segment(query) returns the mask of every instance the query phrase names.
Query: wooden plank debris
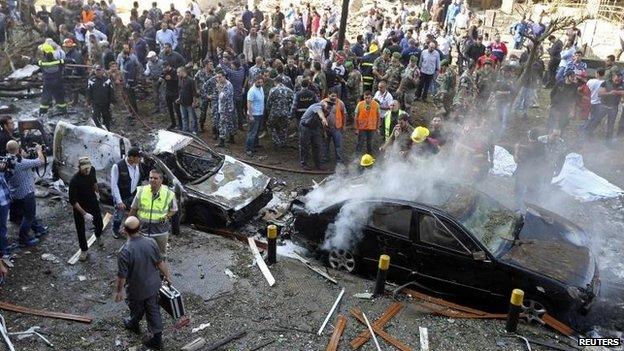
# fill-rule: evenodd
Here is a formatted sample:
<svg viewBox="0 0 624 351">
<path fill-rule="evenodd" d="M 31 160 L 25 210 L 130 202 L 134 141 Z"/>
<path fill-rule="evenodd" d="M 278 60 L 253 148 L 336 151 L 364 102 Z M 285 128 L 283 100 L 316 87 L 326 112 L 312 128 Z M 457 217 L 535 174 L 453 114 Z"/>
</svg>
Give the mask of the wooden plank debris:
<svg viewBox="0 0 624 351">
<path fill-rule="evenodd" d="M 419 327 L 420 351 L 429 351 L 429 346 L 428 329 L 425 327 Z"/>
<path fill-rule="evenodd" d="M 71 265 L 75 265 L 78 262 L 81 251 L 82 250 L 79 250 L 66 262 Z M 104 217 L 103 220 L 103 230 L 105 229 L 112 218 L 111 214 L 107 212 Z M 96 239 L 95 235 L 93 235 L 87 240 L 87 245 L 89 249 L 94 243 L 95 243 Z"/>
<path fill-rule="evenodd" d="M 38 310 L 26 307 L 16 305 L 6 302 L 0 302 L 0 309 L 13 312 L 40 316 L 52 318 L 79 322 L 84 323 L 91 323 L 93 320 L 93 318 L 86 316 L 82 316 L 64 313 L 58 312 L 54 312 L 42 310 Z"/>
<path fill-rule="evenodd" d="M 438 305 L 454 309 L 459 311 L 466 312 L 471 314 L 480 315 L 486 315 L 490 313 L 474 309 L 461 305 L 444 300 L 440 298 L 436 298 L 410 289 L 405 288 L 401 290 L 403 293 L 411 295 L 412 297 Z"/>
<path fill-rule="evenodd" d="M 321 335 L 326 325 L 333 314 L 335 310 L 343 296 L 345 292 L 346 291 L 343 287 L 331 308 L 323 323 L 322 324 L 317 333 L 317 335 Z"/>
<path fill-rule="evenodd" d="M 403 306 L 401 303 L 395 303 L 386 310 L 382 316 L 373 323 L 373 328 L 382 328 L 397 314 L 402 310 Z M 353 350 L 357 349 L 364 345 L 371 338 L 370 331 L 366 330 L 362 332 L 352 340 L 351 339 L 350 345 Z"/>
<path fill-rule="evenodd" d="M 576 334 L 576 332 L 570 327 L 563 323 L 546 313 L 542 316 L 542 320 L 543 320 L 545 324 L 566 336 L 572 336 Z"/>
<path fill-rule="evenodd" d="M 257 247 L 254 239 L 250 237 L 247 237 L 250 249 L 255 258 L 257 264 L 262 273 L 270 286 L 273 286 L 276 282 L 270 271 L 268 267 L 264 261 Z"/>
<path fill-rule="evenodd" d="M 293 251 L 292 256 L 301 262 L 308 268 L 315 272 L 334 284 L 338 284 L 337 280 L 329 275 L 321 269 L 315 266 L 314 266 L 307 260 L 295 252 L 294 253 Z"/>
<path fill-rule="evenodd" d="M 337 351 L 340 339 L 343 333 L 347 323 L 347 319 L 344 315 L 339 315 L 338 317 L 338 321 L 335 327 L 327 347 L 326 351 Z"/>
<path fill-rule="evenodd" d="M 399 340 L 395 338 L 385 331 L 384 331 L 382 327 L 378 327 L 374 325 L 372 327 L 375 333 L 387 342 L 399 350 L 404 351 L 412 351 L 412 349 L 407 345 Z M 365 320 L 363 317 L 363 313 L 359 309 L 355 308 L 350 310 L 351 315 L 359 322 L 365 326 Z"/>
</svg>

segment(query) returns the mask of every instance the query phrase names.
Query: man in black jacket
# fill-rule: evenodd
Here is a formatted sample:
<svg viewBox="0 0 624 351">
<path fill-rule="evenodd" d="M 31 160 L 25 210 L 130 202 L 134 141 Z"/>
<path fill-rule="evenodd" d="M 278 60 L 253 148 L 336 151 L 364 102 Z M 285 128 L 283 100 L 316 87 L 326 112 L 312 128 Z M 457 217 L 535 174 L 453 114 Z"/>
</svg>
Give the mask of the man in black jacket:
<svg viewBox="0 0 624 351">
<path fill-rule="evenodd" d="M 95 169 L 92 165 L 89 157 L 81 157 L 79 161 L 79 170 L 71 179 L 69 185 L 69 201 L 73 208 L 74 217 L 81 253 L 79 258 L 81 262 L 87 259 L 88 242 L 85 233 L 85 222 L 90 222 L 94 224 L 96 240 L 99 246 L 102 247 L 103 243 L 100 238 L 103 230 L 103 222 L 99 202 L 99 191 L 96 178 Z"/>
<path fill-rule="evenodd" d="M 168 129 L 172 129 L 177 127 L 181 128 L 181 112 L 177 100 L 179 96 L 179 80 L 176 71 L 169 62 L 165 61 L 165 65 L 162 76 L 165 86 L 165 100 L 171 123 Z"/>
<path fill-rule="evenodd" d="M 119 230 L 125 214 L 130 208 L 133 199 L 136 194 L 136 190 L 142 178 L 140 165 L 141 155 L 139 148 L 133 147 L 128 152 L 127 156 L 112 166 L 110 178 L 111 186 L 111 193 L 115 206 L 113 214 L 113 236 L 117 239 L 121 237 Z"/>
<path fill-rule="evenodd" d="M 107 130 L 111 130 L 111 115 L 110 104 L 115 102 L 115 97 L 113 89 L 113 85 L 110 79 L 104 75 L 104 71 L 100 65 L 94 65 L 95 75 L 89 79 L 87 89 L 87 101 L 92 106 L 93 112 L 93 119 L 96 125 L 101 129 L 103 124 Z"/>
</svg>

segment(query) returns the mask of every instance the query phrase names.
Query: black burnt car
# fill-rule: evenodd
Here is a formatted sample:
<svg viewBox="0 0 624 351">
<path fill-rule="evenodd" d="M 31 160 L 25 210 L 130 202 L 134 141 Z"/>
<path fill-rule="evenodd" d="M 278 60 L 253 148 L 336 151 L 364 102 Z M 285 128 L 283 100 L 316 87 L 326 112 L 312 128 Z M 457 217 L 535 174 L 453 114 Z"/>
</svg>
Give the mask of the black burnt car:
<svg viewBox="0 0 624 351">
<path fill-rule="evenodd" d="M 481 192 L 456 186 L 439 186 L 434 199 L 426 203 L 393 199 L 354 199 L 316 208 L 312 211 L 306 207 L 305 196 L 292 203 L 292 210 L 295 215 L 295 238 L 319 248 L 324 254 L 330 267 L 360 273 L 375 272 L 380 254 L 388 254 L 391 258 L 389 279 L 402 283 L 415 282 L 418 287 L 444 295 L 503 306 L 507 304 L 512 289 L 519 288 L 525 292 L 525 306 L 530 308 L 531 316 L 539 317 L 547 311 L 561 320 L 574 324 L 578 312 L 586 314 L 598 292 L 600 284 L 596 262 L 587 246 L 587 238 L 582 229 L 562 217 L 536 206 L 530 206 L 524 216 L 511 211 Z M 365 219 L 356 229 L 351 222 L 348 229 L 358 231 L 352 235 L 359 236 L 357 243 L 340 247 L 329 245 L 324 236 L 332 237 L 339 229 L 339 222 L 359 217 Z"/>
</svg>

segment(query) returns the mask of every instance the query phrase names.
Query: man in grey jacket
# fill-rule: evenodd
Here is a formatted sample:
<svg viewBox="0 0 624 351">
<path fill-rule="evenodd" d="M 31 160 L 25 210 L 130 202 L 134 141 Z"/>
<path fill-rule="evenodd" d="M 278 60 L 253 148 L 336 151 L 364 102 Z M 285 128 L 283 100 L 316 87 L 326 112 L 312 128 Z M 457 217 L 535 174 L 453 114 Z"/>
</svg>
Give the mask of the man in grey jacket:
<svg viewBox="0 0 624 351">
<path fill-rule="evenodd" d="M 146 68 L 143 75 L 147 76 L 152 84 L 154 100 L 155 109 L 153 113 L 155 114 L 160 113 L 161 100 L 163 102 L 163 92 L 162 75 L 164 67 L 164 61 L 158 57 L 154 51 L 150 51 L 147 55 L 147 61 Z"/>
</svg>

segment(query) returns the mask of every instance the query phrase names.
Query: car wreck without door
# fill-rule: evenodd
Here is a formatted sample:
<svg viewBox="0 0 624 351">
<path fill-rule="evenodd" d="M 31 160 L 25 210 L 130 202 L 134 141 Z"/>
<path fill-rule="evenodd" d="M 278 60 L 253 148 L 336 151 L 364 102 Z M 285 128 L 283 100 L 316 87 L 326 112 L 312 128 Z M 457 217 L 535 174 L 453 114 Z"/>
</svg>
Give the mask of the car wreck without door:
<svg viewBox="0 0 624 351">
<path fill-rule="evenodd" d="M 149 152 L 143 152 L 141 167 L 146 181 L 149 170 L 155 168 L 163 173 L 165 184 L 173 189 L 181 206 L 181 220 L 210 227 L 230 226 L 242 223 L 252 217 L 271 200 L 270 178 L 254 168 L 226 155 L 221 155 L 213 151 L 199 138 L 189 135 L 161 130 L 156 135 L 153 150 Z M 92 126 L 77 126 L 60 121 L 56 127 L 53 146 L 54 158 L 54 173 L 67 184 L 77 169 L 78 159 L 83 156 L 89 156 L 97 172 L 98 182 L 106 198 L 110 200 L 110 168 L 121 159 L 131 147 L 130 141 L 122 136 Z"/>
</svg>

